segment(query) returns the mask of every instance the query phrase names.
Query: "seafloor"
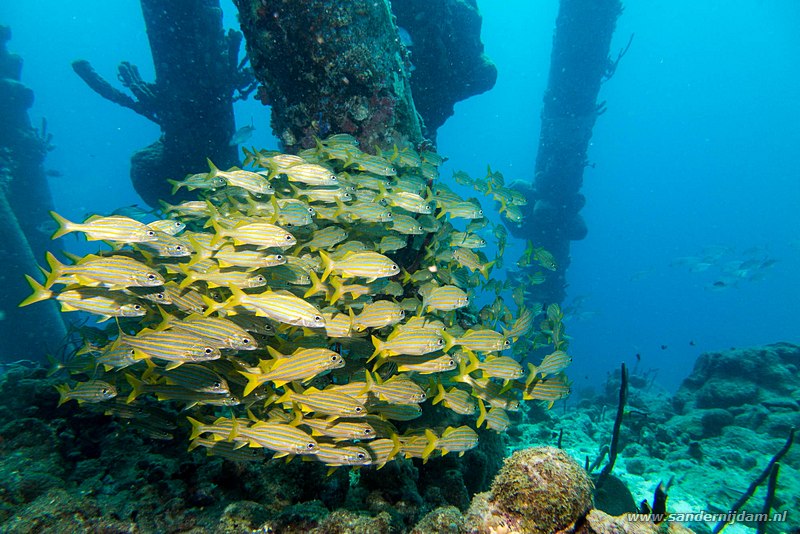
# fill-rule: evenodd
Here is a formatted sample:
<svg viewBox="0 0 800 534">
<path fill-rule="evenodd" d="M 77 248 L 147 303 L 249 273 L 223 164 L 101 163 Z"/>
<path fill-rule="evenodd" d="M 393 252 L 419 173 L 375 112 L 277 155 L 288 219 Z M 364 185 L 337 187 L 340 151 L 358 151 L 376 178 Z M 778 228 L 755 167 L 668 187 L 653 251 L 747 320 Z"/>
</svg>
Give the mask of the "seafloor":
<svg viewBox="0 0 800 534">
<path fill-rule="evenodd" d="M 618 400 L 619 375 L 612 374 L 600 394 L 584 393 L 549 411 L 532 405 L 515 414 L 514 424 L 506 434 L 481 439 L 482 446 L 460 459 L 454 455 L 433 459 L 424 465 L 417 459 L 391 462 L 381 469 L 339 470 L 329 477 L 321 464 L 296 460 L 236 462 L 186 450 L 189 423 L 175 411 L 174 439 L 167 439 L 145 421 L 111 416 L 69 403 L 57 408 L 58 394 L 53 386 L 64 379 L 48 376 L 45 368 L 19 364 L 5 365 L 0 388 L 0 532 L 213 532 L 218 533 L 279 532 L 283 533 L 494 532 L 687 532 L 677 523 L 630 523 L 605 516 L 636 508 L 644 498 L 651 502 L 658 482 L 669 482 L 667 508 L 670 512 L 727 511 L 785 443 L 791 429 L 800 426 L 800 347 L 782 342 L 768 346 L 703 354 L 674 397 L 658 389 L 651 371 L 632 370 L 627 407 L 620 434 L 620 454 L 612 473 L 625 484 L 593 497 L 591 479 L 583 469 L 610 440 Z M 787 522 L 767 524 L 768 533 L 790 532 L 797 525 L 800 506 L 800 451 L 795 445 L 782 460 L 772 509 L 787 512 Z M 762 486 L 742 509 L 761 512 L 766 492 Z M 755 524 L 730 525 L 725 532 L 754 532 Z M 711 524 L 696 522 L 685 525 L 696 532 L 711 532 Z M 500 470 L 504 456 L 516 451 Z"/>
</svg>

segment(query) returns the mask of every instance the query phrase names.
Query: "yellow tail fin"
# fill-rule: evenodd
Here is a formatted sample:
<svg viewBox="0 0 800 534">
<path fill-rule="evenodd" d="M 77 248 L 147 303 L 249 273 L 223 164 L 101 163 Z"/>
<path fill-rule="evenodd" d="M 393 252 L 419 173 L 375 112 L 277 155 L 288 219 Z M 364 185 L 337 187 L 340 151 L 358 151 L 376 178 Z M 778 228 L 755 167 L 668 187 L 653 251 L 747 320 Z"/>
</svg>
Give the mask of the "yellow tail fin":
<svg viewBox="0 0 800 534">
<path fill-rule="evenodd" d="M 75 231 L 74 227 L 74 223 L 70 222 L 65 218 L 59 215 L 55 211 L 50 211 L 50 214 L 58 224 L 59 227 L 52 236 L 51 239 L 56 239 L 68 233 Z"/>
<path fill-rule="evenodd" d="M 53 296 L 53 292 L 46 289 L 28 274 L 24 276 L 33 290 L 32 294 L 21 302 L 18 306 L 21 307 L 27 306 L 33 303 L 42 301 L 48 299 Z"/>
</svg>

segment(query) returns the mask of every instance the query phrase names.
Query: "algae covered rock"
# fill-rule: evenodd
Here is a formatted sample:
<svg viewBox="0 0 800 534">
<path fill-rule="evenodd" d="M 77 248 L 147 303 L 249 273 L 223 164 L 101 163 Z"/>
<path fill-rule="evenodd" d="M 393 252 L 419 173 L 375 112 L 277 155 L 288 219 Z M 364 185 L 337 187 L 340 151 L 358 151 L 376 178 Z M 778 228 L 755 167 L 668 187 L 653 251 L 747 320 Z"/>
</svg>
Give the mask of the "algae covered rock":
<svg viewBox="0 0 800 534">
<path fill-rule="evenodd" d="M 506 460 L 502 469 L 495 479 L 490 492 L 477 495 L 468 513 L 468 523 L 473 533 L 503 532 L 532 534 L 557 532 L 564 529 L 585 515 L 592 506 L 593 484 L 583 468 L 562 450 L 550 447 L 541 447 L 517 451 Z"/>
<path fill-rule="evenodd" d="M 623 532 L 629 534 L 686 534 L 694 532 L 677 522 L 666 522 L 659 524 L 641 521 L 636 522 L 630 521 L 622 517 L 613 517 L 599 510 L 593 510 L 586 516 L 586 520 L 574 534 L 593 534 L 618 533 Z"/>
</svg>

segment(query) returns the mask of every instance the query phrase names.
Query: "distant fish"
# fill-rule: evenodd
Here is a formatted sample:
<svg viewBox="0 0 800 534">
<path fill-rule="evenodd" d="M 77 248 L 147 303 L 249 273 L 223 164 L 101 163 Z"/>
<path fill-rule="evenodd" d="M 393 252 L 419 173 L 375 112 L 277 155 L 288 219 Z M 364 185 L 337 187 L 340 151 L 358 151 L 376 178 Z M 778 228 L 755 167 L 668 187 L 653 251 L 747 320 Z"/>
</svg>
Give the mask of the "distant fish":
<svg viewBox="0 0 800 534">
<path fill-rule="evenodd" d="M 147 210 L 143 209 L 136 204 L 120 208 L 113 211 L 111 215 L 116 215 L 128 217 L 140 221 L 145 218 L 153 214 L 155 210 Z"/>
<path fill-rule="evenodd" d="M 251 138 L 255 129 L 254 125 L 251 120 L 251 125 L 247 125 L 240 128 L 233 134 L 229 142 L 229 146 L 237 146 L 245 142 Z"/>
<path fill-rule="evenodd" d="M 402 44 L 407 48 L 412 47 L 414 43 L 410 34 L 404 27 L 398 26 L 397 28 L 399 37 Z"/>
</svg>

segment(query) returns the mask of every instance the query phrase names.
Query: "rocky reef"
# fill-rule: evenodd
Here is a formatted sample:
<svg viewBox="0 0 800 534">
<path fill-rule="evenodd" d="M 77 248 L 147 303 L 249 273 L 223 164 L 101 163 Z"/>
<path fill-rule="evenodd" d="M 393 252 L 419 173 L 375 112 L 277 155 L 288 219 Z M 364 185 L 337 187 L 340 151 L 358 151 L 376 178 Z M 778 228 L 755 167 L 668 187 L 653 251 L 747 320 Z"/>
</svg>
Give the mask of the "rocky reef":
<svg viewBox="0 0 800 534">
<path fill-rule="evenodd" d="M 490 453 L 471 450 L 462 460 L 450 455 L 423 463 L 418 459 L 394 461 L 382 469 L 340 470 L 328 477 L 323 466 L 315 462 L 235 461 L 186 450 L 184 443 L 188 423 L 172 430 L 175 439 L 154 433 L 152 427 L 69 403 L 57 408 L 56 377 L 47 377 L 45 369 L 14 366 L 0 378 L 0 452 L 0 531 L 20 533 L 90 531 L 115 532 L 192 532 L 241 533 L 257 531 L 291 533 L 452 533 L 456 534 L 560 532 L 593 533 L 620 532 L 691 532 L 675 524 L 632 523 L 592 508 L 592 483 L 584 469 L 563 450 L 550 447 L 523 449 L 509 456 L 487 492 L 487 470 L 475 480 L 482 462 L 499 460 L 506 446 L 518 446 L 520 436 L 533 426 L 528 422 L 497 443 L 502 447 Z M 549 412 L 531 408 L 526 418 L 548 414 L 550 430 L 556 418 Z M 547 431 L 528 443 L 544 443 L 552 437 Z M 584 409 L 574 419 L 586 417 Z"/>
<path fill-rule="evenodd" d="M 613 473 L 619 480 L 610 496 L 595 495 L 595 504 L 601 509 L 615 514 L 635 510 L 642 499 L 650 501 L 659 482 L 669 485 L 667 509 L 671 512 L 727 512 L 785 443 L 790 430 L 800 426 L 800 409 L 796 400 L 800 395 L 800 382 L 797 378 L 800 347 L 785 342 L 765 346 L 706 353 L 699 356 L 693 369 L 674 396 L 658 387 L 656 369 L 636 370 L 630 377 L 630 392 L 620 434 L 620 453 Z M 611 373 L 603 391 L 597 394 L 585 394 L 575 410 L 568 410 L 560 416 L 533 408 L 525 413 L 521 422 L 512 429 L 512 449 L 533 442 L 555 443 L 559 430 L 563 429 L 562 445 L 566 451 L 590 465 L 600 454 L 601 448 L 610 442 L 619 385 L 619 373 Z M 790 513 L 800 505 L 800 474 L 796 466 L 800 464 L 800 450 L 793 446 L 783 459 L 773 509 Z M 759 488 L 743 509 L 756 513 L 761 510 L 766 494 L 765 488 Z M 686 524 L 698 532 L 711 532 L 714 523 L 691 522 Z M 789 526 L 784 523 L 769 523 L 766 532 L 786 532 Z M 739 524 L 728 532 L 745 532 Z"/>
</svg>

